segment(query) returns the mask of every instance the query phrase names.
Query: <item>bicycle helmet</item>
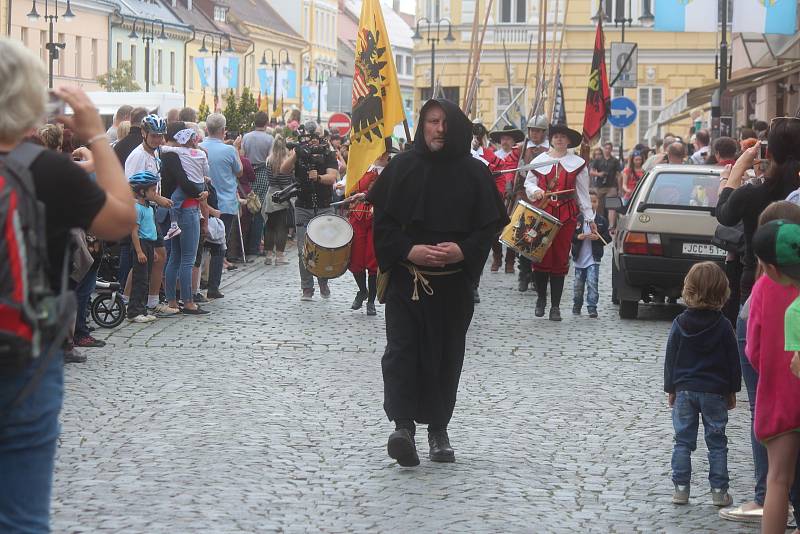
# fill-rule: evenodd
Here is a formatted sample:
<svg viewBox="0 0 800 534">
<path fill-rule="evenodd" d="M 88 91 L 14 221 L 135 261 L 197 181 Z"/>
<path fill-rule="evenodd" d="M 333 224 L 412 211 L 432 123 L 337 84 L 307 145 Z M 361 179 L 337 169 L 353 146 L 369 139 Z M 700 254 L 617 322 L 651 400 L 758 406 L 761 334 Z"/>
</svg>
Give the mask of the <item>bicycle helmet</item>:
<svg viewBox="0 0 800 534">
<path fill-rule="evenodd" d="M 165 119 L 154 114 L 149 114 L 142 121 L 141 128 L 147 133 L 160 134 L 165 135 L 167 132 L 167 123 Z"/>
<path fill-rule="evenodd" d="M 132 189 L 137 192 L 157 185 L 159 180 L 157 175 L 156 175 L 150 171 L 143 171 L 133 174 L 129 179 L 129 183 Z"/>
</svg>

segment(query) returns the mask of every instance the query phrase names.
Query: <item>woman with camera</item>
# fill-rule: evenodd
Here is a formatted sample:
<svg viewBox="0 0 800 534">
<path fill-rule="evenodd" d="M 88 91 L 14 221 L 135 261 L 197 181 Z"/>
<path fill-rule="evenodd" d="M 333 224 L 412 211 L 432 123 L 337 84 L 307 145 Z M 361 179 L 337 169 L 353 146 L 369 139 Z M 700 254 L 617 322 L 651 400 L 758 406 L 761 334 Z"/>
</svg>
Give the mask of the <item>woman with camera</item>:
<svg viewBox="0 0 800 534">
<path fill-rule="evenodd" d="M 769 166 L 763 183 L 746 183 L 746 173 L 760 161 L 760 144 L 745 150 L 732 167 L 728 178 L 721 177 L 722 188 L 716 208 L 716 215 L 720 224 L 732 227 L 742 222 L 744 238 L 744 250 L 741 256 L 742 268 L 739 303 L 744 306 L 750 295 L 756 278 L 757 261 L 753 251 L 752 241 L 762 211 L 773 202 L 784 199 L 800 185 L 800 118 L 781 117 L 772 120 L 768 137 L 768 156 Z M 727 519 L 742 520 L 760 512 L 766 495 L 766 479 L 768 467 L 766 450 L 752 432 L 752 417 L 755 407 L 758 376 L 744 353 L 747 323 L 746 316 L 740 315 L 736 323 L 736 331 L 739 344 L 742 373 L 747 390 L 751 413 L 751 445 L 755 468 L 756 487 L 754 501 L 743 504 L 731 511 L 724 511 L 720 514 Z"/>
</svg>

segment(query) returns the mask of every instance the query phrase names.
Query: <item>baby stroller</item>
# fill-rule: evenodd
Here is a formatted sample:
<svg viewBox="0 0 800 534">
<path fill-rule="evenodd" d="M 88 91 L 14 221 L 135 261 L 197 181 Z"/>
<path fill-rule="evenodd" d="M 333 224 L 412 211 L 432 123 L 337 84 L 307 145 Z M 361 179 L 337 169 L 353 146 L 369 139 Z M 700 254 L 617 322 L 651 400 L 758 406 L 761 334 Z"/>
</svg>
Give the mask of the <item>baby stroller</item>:
<svg viewBox="0 0 800 534">
<path fill-rule="evenodd" d="M 119 256 L 114 254 L 115 247 L 106 246 L 101 257 L 97 281 L 95 287 L 95 294 L 90 306 L 90 311 L 92 318 L 96 324 L 104 328 L 115 328 L 122 324 L 126 316 L 126 306 L 122 298 L 122 288 L 116 280 L 119 261 Z"/>
</svg>

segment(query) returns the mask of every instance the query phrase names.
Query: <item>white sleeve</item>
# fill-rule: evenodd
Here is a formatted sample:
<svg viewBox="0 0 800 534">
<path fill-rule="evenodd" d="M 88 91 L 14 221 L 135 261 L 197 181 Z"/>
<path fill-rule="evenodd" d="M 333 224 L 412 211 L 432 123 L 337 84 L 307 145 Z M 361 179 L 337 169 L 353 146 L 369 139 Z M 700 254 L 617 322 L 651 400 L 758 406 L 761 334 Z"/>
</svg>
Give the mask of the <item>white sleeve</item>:
<svg viewBox="0 0 800 534">
<path fill-rule="evenodd" d="M 529 199 L 533 199 L 533 195 L 538 191 L 542 191 L 538 184 L 538 179 L 536 175 L 532 171 L 528 171 L 524 185 L 526 194 Z"/>
<path fill-rule="evenodd" d="M 586 221 L 594 221 L 595 217 L 594 209 L 593 211 L 589 191 L 590 187 L 589 186 L 590 183 L 589 174 L 585 165 L 584 167 L 576 178 L 576 190 L 578 203 L 581 211 Z"/>
</svg>

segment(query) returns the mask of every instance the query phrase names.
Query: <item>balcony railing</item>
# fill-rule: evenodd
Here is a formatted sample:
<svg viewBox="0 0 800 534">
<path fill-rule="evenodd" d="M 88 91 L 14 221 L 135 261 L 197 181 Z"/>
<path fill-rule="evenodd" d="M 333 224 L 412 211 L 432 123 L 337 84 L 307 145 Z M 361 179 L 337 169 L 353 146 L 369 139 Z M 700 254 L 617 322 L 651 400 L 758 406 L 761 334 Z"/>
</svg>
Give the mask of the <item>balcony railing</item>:
<svg viewBox="0 0 800 534">
<path fill-rule="evenodd" d="M 528 44 L 530 39 L 531 35 L 535 35 L 537 31 L 537 27 L 529 24 L 497 24 L 488 28 L 486 38 L 489 43 L 500 43 L 504 42 L 508 44 Z"/>
</svg>

